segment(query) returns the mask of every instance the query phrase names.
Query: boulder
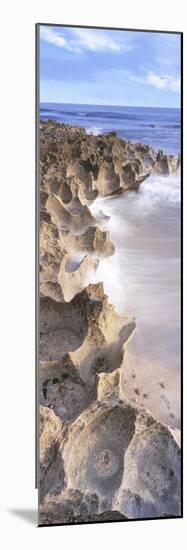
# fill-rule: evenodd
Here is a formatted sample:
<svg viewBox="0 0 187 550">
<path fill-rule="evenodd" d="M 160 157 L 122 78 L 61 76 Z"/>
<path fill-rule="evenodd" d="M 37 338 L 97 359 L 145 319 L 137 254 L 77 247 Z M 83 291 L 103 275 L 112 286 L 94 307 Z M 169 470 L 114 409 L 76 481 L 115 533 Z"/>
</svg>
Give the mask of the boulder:
<svg viewBox="0 0 187 550">
<path fill-rule="evenodd" d="M 180 450 L 168 427 L 154 419 L 146 410 L 142 411 L 128 402 L 122 401 L 116 396 L 112 395 L 101 402 L 94 402 L 72 425 L 62 451 L 68 488 L 84 491 L 88 491 L 98 495 L 100 502 L 100 510 L 114 509 L 130 518 L 161 517 L 165 515 L 180 516 L 180 471 L 181 463 Z"/>
</svg>

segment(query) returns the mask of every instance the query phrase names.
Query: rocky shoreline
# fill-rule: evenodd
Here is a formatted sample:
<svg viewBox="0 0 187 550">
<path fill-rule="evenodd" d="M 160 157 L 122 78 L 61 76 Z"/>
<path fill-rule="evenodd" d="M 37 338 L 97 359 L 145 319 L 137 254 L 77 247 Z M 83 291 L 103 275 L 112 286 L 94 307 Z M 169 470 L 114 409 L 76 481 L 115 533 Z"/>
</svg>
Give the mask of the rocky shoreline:
<svg viewBox="0 0 187 550">
<path fill-rule="evenodd" d="M 136 328 L 135 321 L 117 313 L 105 294 L 102 282 L 93 285 L 92 276 L 102 258 L 115 253 L 115 247 L 103 225 L 108 219 L 101 210 L 95 218 L 91 213 L 89 207 L 97 197 L 117 196 L 120 201 L 120 195 L 132 191 L 138 192 L 139 186 L 151 174 L 172 174 L 180 172 L 180 160 L 173 156 L 165 156 L 162 151 L 155 152 L 151 146 L 122 140 L 114 133 L 96 136 L 87 133 L 84 129 L 49 121 L 40 123 L 40 367 L 40 396 L 41 400 L 40 423 L 40 524 L 117 520 L 150 517 L 180 516 L 180 449 L 169 428 L 157 420 L 144 408 L 138 407 L 121 396 L 121 367 L 126 348 Z"/>
</svg>

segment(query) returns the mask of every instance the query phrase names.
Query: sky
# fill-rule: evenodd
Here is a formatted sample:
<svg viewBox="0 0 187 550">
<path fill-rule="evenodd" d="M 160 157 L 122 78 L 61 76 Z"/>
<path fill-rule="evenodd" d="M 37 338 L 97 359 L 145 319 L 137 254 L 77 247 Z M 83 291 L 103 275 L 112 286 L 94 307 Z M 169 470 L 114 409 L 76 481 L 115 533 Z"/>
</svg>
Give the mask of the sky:
<svg viewBox="0 0 187 550">
<path fill-rule="evenodd" d="M 101 105 L 137 106 L 154 107 L 180 107 L 180 34 L 157 33 L 134 31 L 125 31 L 64 27 L 47 26 L 40 26 L 40 102 L 67 103 Z"/>
</svg>

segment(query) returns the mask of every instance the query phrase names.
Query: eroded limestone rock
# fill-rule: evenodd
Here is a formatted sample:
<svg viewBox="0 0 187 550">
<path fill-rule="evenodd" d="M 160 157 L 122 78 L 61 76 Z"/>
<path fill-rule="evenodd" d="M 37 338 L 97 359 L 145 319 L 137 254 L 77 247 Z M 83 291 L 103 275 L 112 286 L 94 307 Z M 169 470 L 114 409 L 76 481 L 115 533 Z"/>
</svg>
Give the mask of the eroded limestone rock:
<svg viewBox="0 0 187 550">
<path fill-rule="evenodd" d="M 49 297 L 58 302 L 60 302 L 64 301 L 64 297 L 61 286 L 58 283 L 47 280 L 46 281 L 40 284 L 40 292 L 41 296 L 45 297 L 43 296 Z M 48 270 L 43 270 L 43 276 L 46 277 L 47 277 Z"/>
<path fill-rule="evenodd" d="M 77 267 L 74 270 L 70 265 L 68 269 L 67 264 L 68 257 L 66 255 L 63 259 L 61 263 L 58 275 L 58 280 L 63 292 L 63 294 L 65 301 L 69 301 L 79 292 L 86 286 L 89 281 L 89 277 L 90 273 L 93 273 L 97 269 L 99 261 L 88 256 L 84 256 L 84 257 Z"/>
<path fill-rule="evenodd" d="M 108 522 L 123 521 L 127 518 L 122 514 L 116 511 L 106 511 L 99 514 L 99 500 L 97 495 L 88 493 L 84 494 L 79 491 L 66 489 L 59 497 L 53 497 L 46 499 L 44 503 L 40 506 L 40 525 L 55 524 L 63 524 Z"/>
<path fill-rule="evenodd" d="M 40 359 L 46 361 L 61 359 L 67 352 L 71 352 L 71 357 L 74 363 L 76 363 L 83 379 L 91 381 L 91 375 L 95 375 L 96 372 L 111 372 L 120 366 L 123 359 L 124 347 L 135 328 L 135 322 L 127 317 L 117 315 L 113 306 L 109 304 L 108 299 L 103 290 L 103 285 L 99 283 L 94 285 L 90 284 L 80 293 L 75 296 L 70 302 L 58 303 L 49 298 L 41 298 L 40 307 Z"/>
<path fill-rule="evenodd" d="M 70 303 L 59 303 L 47 297 L 42 297 L 40 301 L 40 359 L 45 361 L 50 360 L 58 360 L 62 358 L 64 354 L 80 347 L 85 338 L 88 328 L 87 312 L 84 306 L 84 301 L 83 299 L 79 306 L 76 296 Z"/>
<path fill-rule="evenodd" d="M 98 400 L 101 401 L 105 400 L 108 396 L 114 392 L 119 393 L 120 373 L 120 369 L 117 369 L 111 373 L 101 373 L 98 375 L 97 396 Z"/>
<path fill-rule="evenodd" d="M 180 450 L 169 429 L 157 420 L 146 410 L 127 401 L 124 392 L 121 400 L 121 366 L 128 342 L 135 329 L 135 321 L 117 314 L 104 293 L 102 284 L 89 284 L 89 274 L 98 266 L 95 257 L 114 253 L 114 245 L 110 242 L 108 233 L 100 228 L 109 218 L 101 211 L 94 218 L 88 207 L 98 195 L 105 197 L 138 190 L 140 185 L 151 173 L 166 174 L 180 173 L 180 160 L 173 156 L 164 155 L 162 151 L 155 152 L 151 146 L 120 139 L 114 132 L 101 136 L 88 135 L 84 129 L 49 121 L 41 123 L 40 176 L 40 218 L 40 290 L 41 294 L 40 317 L 40 396 L 41 400 L 40 423 L 40 524 L 70 523 L 120 520 L 135 518 L 173 516 L 180 516 Z M 78 260 L 75 254 L 87 253 Z"/>
<path fill-rule="evenodd" d="M 86 387 L 70 357 L 67 353 L 60 361 L 40 362 L 40 401 L 46 406 L 52 408 L 56 415 L 63 419 L 65 422 L 69 422 L 75 419 L 87 406 L 89 402 L 89 396 Z"/>
<path fill-rule="evenodd" d="M 75 421 L 69 428 L 69 435 L 62 452 L 68 488 L 93 492 L 99 496 L 100 502 L 100 509 L 114 509 L 130 518 L 139 517 L 161 517 L 165 515 L 180 516 L 180 450 L 169 429 L 163 424 L 155 420 L 146 410 L 142 411 L 128 402 L 123 402 L 113 395 L 102 402 L 96 402 Z"/>
<path fill-rule="evenodd" d="M 58 491 L 62 490 L 64 486 L 64 475 L 63 460 L 60 451 L 60 445 L 62 440 L 63 428 L 61 420 L 54 413 L 51 409 L 41 406 L 40 409 L 40 501 L 41 503 L 46 494 L 50 491 L 54 494 Z"/>
<path fill-rule="evenodd" d="M 109 231 L 104 231 L 95 226 L 93 227 L 89 227 L 84 231 L 78 234 L 72 232 L 68 230 L 60 231 L 60 241 L 63 247 L 70 253 L 75 250 L 88 252 L 97 254 L 97 256 L 109 256 L 113 254 L 115 250 L 113 243 L 109 239 Z"/>
<path fill-rule="evenodd" d="M 53 194 L 54 195 L 49 195 L 46 205 L 47 211 L 50 213 L 52 222 L 61 229 L 68 228 L 76 230 L 80 230 L 80 229 L 90 225 L 95 224 L 95 220 L 91 214 L 87 206 L 86 205 L 82 206 L 80 202 L 76 204 L 71 202 L 67 205 L 63 204 L 60 198 Z"/>
<path fill-rule="evenodd" d="M 124 455 L 135 432 L 135 428 L 136 410 L 129 404 L 122 403 L 119 405 L 110 406 L 107 402 L 95 402 L 70 426 L 68 439 L 63 451 L 63 456 L 68 488 L 72 488 L 96 493 L 104 503 L 105 509 L 110 509 L 111 501 L 111 495 L 120 487 L 123 474 Z"/>
<path fill-rule="evenodd" d="M 85 256 L 75 267 L 71 258 L 73 250 L 80 249 L 80 247 L 76 246 L 76 236 L 79 240 L 79 237 L 68 231 L 61 232 L 66 235 L 59 237 L 59 231 L 55 225 L 44 222 L 41 223 L 40 238 L 40 262 L 41 266 L 40 277 L 40 291 L 42 296 L 47 296 L 57 301 L 69 301 L 89 283 L 89 275 L 97 269 L 98 265 L 98 260 L 88 256 Z M 110 249 L 110 242 L 100 239 L 96 235 L 96 241 L 102 241 L 100 248 L 105 245 L 106 250 Z M 66 251 L 65 245 L 70 254 L 70 258 Z M 72 247 L 72 242 L 74 243 L 74 247 Z M 94 238 L 93 236 L 92 242 L 94 242 Z"/>
<path fill-rule="evenodd" d="M 168 156 L 164 154 L 162 150 L 159 150 L 156 157 L 156 160 L 153 166 L 153 172 L 154 172 L 165 175 L 176 174 L 180 174 L 180 159 L 173 155 Z"/>
<path fill-rule="evenodd" d="M 55 497 L 54 496 L 45 498 L 45 500 L 40 507 L 40 525 L 49 524 L 60 524 L 86 522 L 88 517 L 93 515 L 97 515 L 99 504 L 99 500 L 97 495 L 88 493 L 84 494 L 77 490 L 65 489 L 61 494 Z"/>
<path fill-rule="evenodd" d="M 136 420 L 136 430 L 134 436 L 125 456 L 123 477 L 120 489 L 114 500 L 114 506 L 129 517 L 160 517 L 167 515 L 180 516 L 181 484 L 181 458 L 180 449 L 167 426 L 157 421 L 146 411 L 140 411 Z"/>
<path fill-rule="evenodd" d="M 164 155 L 162 151 L 155 152 L 151 146 L 139 143 L 132 143 L 119 138 L 115 133 L 97 136 L 88 133 L 83 129 L 48 121 L 41 123 L 41 163 L 42 183 L 45 192 L 57 194 L 63 202 L 68 204 L 73 196 L 79 198 L 82 204 L 91 204 L 98 194 L 106 196 L 131 190 L 137 190 L 141 182 L 153 172 L 161 174 L 178 173 L 180 168 L 180 160 L 175 157 Z"/>
</svg>

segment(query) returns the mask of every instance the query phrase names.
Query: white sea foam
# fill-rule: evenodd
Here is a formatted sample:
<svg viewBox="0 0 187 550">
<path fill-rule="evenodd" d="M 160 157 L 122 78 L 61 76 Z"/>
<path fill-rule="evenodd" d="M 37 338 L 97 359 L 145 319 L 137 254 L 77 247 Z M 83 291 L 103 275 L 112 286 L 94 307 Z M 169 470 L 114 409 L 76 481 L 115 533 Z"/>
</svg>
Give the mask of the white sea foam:
<svg viewBox="0 0 187 550">
<path fill-rule="evenodd" d="M 180 259 L 180 214 L 179 210 L 180 192 L 180 178 L 176 176 L 152 176 L 141 185 L 138 193 L 129 193 L 117 198 L 97 199 L 90 208 L 95 216 L 100 208 L 111 217 L 106 227 L 115 246 L 115 254 L 101 261 L 95 276 L 95 281 L 103 281 L 105 290 L 111 301 L 119 312 L 128 314 L 136 317 L 139 324 L 153 327 L 159 324 L 163 326 L 167 324 L 171 329 L 179 324 L 179 315 Z"/>
<path fill-rule="evenodd" d="M 155 175 L 150 177 L 141 185 L 136 201 L 136 207 L 141 210 L 143 215 L 145 213 L 144 209 L 149 211 L 153 208 L 158 208 L 161 204 L 165 204 L 174 205 L 179 204 L 180 200 L 181 191 L 180 186 L 180 177 L 175 175 L 169 176 L 161 176 Z"/>
<path fill-rule="evenodd" d="M 97 127 L 93 126 L 95 127 L 91 127 L 88 129 L 86 129 L 87 133 L 88 134 L 92 134 L 96 136 L 102 134 L 102 128 Z"/>
<path fill-rule="evenodd" d="M 91 207 L 94 215 L 100 207 L 105 214 L 109 215 L 110 219 L 106 227 L 110 233 L 110 237 L 115 245 L 115 254 L 101 261 L 95 276 L 95 281 L 103 281 L 105 292 L 118 311 L 136 319 L 136 329 L 132 342 L 132 347 L 128 346 L 122 371 L 122 375 L 126 381 L 129 372 L 128 384 L 124 385 L 124 396 L 130 386 L 129 399 L 134 395 L 131 372 L 136 373 L 136 383 L 140 389 L 140 395 L 137 399 L 141 404 L 143 391 L 147 396 L 146 405 L 154 415 L 176 429 L 180 429 L 180 405 L 179 401 L 180 385 L 180 232 L 180 178 L 176 176 L 158 176 L 154 175 L 149 178 L 141 185 L 138 193 L 129 193 L 116 198 L 98 199 Z M 164 391 L 160 384 L 164 382 Z"/>
<path fill-rule="evenodd" d="M 181 198 L 181 192 L 180 177 L 175 175 L 165 176 L 152 175 L 141 184 L 138 193 L 133 192 L 129 192 L 116 198 L 97 199 L 91 207 L 91 211 L 95 216 L 99 209 L 104 209 L 104 214 L 111 216 L 110 224 L 115 225 L 115 221 L 118 226 L 122 218 L 128 218 L 129 221 L 149 215 L 154 211 L 158 210 L 159 212 L 161 207 L 179 206 Z"/>
</svg>

